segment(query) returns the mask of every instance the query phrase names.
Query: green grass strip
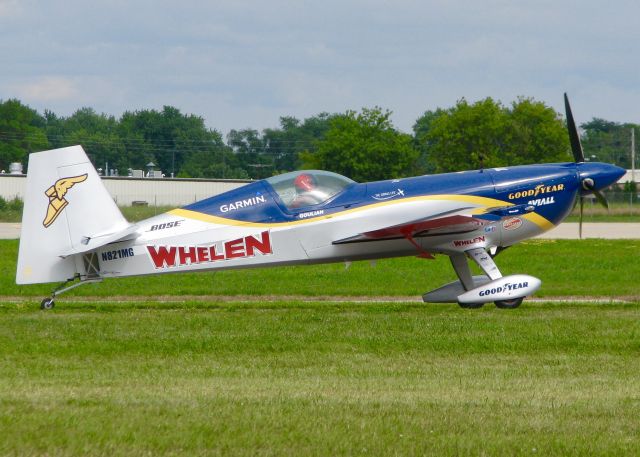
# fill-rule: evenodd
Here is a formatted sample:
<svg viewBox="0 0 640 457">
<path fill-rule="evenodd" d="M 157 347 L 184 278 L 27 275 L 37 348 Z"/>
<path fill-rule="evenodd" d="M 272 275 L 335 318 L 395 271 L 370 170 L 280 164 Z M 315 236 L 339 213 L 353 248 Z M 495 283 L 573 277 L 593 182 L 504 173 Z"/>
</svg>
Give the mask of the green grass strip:
<svg viewBox="0 0 640 457">
<path fill-rule="evenodd" d="M 374 297 L 397 296 L 420 296 L 425 292 L 456 279 L 455 275 L 446 256 L 437 256 L 435 261 L 413 258 L 379 260 L 373 267 L 369 262 L 354 262 L 348 270 L 343 264 L 315 265 L 198 273 L 171 274 L 107 280 L 101 283 L 83 286 L 59 298 L 78 296 L 118 297 L 204 296 L 367 296 Z M 503 274 L 525 273 L 541 278 L 544 283 L 536 296 L 541 297 L 571 296 L 586 297 L 640 297 L 639 279 L 640 275 L 640 240 L 529 240 L 506 250 L 495 259 Z M 49 294 L 54 285 L 16 286 L 15 275 L 18 240 L 2 240 L 0 244 L 0 296 L 32 297 L 41 298 Z"/>
<path fill-rule="evenodd" d="M 596 305 L 564 304 L 533 304 L 510 312 L 490 307 L 467 311 L 451 305 L 325 303 L 321 305 L 297 302 L 243 303 L 187 302 L 158 307 L 156 301 L 114 304 L 107 300 L 92 307 L 66 306 L 46 313 L 20 302 L 0 304 L 0 455 L 177 455 L 299 456 L 304 455 L 640 455 L 640 304 Z"/>
</svg>

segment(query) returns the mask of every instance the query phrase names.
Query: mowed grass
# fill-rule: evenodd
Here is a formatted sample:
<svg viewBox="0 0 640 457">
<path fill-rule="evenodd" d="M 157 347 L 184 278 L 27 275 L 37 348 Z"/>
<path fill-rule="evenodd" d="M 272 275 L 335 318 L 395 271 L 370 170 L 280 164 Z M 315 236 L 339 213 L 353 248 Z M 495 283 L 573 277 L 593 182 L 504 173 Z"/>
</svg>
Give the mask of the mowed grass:
<svg viewBox="0 0 640 457">
<path fill-rule="evenodd" d="M 583 222 L 640 222 L 640 202 L 629 203 L 615 202 L 609 201 L 609 209 L 602 207 L 599 203 L 592 201 L 586 201 L 583 210 Z M 578 222 L 580 218 L 579 206 L 576 206 L 571 213 L 565 220 L 567 222 Z"/>
<path fill-rule="evenodd" d="M 510 312 L 489 307 L 466 311 L 454 305 L 277 302 L 227 303 L 189 301 L 160 305 L 154 302 L 118 303 L 109 302 L 68 303 L 50 312 L 40 312 L 28 300 L 0 303 L 0 455 L 186 455 L 295 456 L 306 455 L 640 455 L 640 303 L 607 305 L 533 304 Z"/>
<path fill-rule="evenodd" d="M 517 310 L 499 310 L 493 306 L 468 311 L 455 305 L 428 305 L 420 303 L 355 303 L 325 296 L 416 296 L 455 278 L 447 259 L 441 255 L 434 262 L 413 258 L 380 260 L 375 267 L 359 261 L 346 270 L 342 264 L 128 278 L 85 286 L 58 298 L 54 311 L 39 311 L 39 301 L 53 286 L 15 286 L 14 282 L 17 241 L 0 241 L 0 455 L 176 455 L 298 456 L 303 455 L 640 455 L 640 301 L 638 295 L 640 240 L 533 241 L 509 249 L 496 258 L 504 274 L 527 272 L 544 279 L 539 296 L 637 297 L 627 304 L 526 303 Z M 285 295 L 323 298 L 318 302 L 276 298 Z M 154 299 L 172 294 L 172 301 Z"/>
<path fill-rule="evenodd" d="M 68 297 L 88 296 L 111 297 L 129 296 L 156 297 L 170 295 L 177 296 L 306 296 L 310 297 L 327 296 L 420 296 L 425 292 L 457 279 L 446 256 L 437 256 L 435 260 L 426 260 L 413 257 L 381 260 L 372 265 L 368 262 L 355 262 L 347 269 L 344 264 L 310 265 L 244 270 L 159 275 L 106 280 L 102 283 L 85 285 L 60 297 L 57 302 L 62 303 Z M 531 240 L 511 247 L 496 257 L 496 262 L 504 275 L 522 273 L 538 277 L 544 282 L 536 297 L 570 296 L 585 297 L 621 297 L 640 298 L 640 240 Z M 18 240 L 0 240 L 0 295 L 34 297 L 38 300 L 50 293 L 55 285 L 16 286 L 15 275 Z"/>
</svg>

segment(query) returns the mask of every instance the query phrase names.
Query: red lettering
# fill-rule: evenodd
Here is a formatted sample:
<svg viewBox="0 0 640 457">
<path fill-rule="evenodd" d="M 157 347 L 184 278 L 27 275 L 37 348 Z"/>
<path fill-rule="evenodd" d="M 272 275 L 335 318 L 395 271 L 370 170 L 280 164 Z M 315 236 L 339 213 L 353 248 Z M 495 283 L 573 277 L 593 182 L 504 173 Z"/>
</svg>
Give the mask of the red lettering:
<svg viewBox="0 0 640 457">
<path fill-rule="evenodd" d="M 477 243 L 486 241 L 484 236 L 480 236 L 473 239 L 467 240 L 454 240 L 453 243 L 455 247 L 468 246 Z"/>
<path fill-rule="evenodd" d="M 207 247 L 199 246 L 201 247 L 197 247 L 197 252 L 198 262 L 208 262 L 209 260 L 209 251 Z"/>
<path fill-rule="evenodd" d="M 263 254 L 271 254 L 272 250 L 270 242 L 270 235 L 269 231 L 265 231 L 261 233 L 261 241 L 256 236 L 250 235 L 245 238 L 246 250 L 246 256 L 254 256 L 255 254 L 254 250 L 256 250 Z"/>
<path fill-rule="evenodd" d="M 242 257 L 246 256 L 244 249 L 244 239 L 238 239 L 234 240 L 231 240 L 225 243 L 224 244 L 225 252 L 225 256 L 227 259 L 234 258 Z"/>
<path fill-rule="evenodd" d="M 148 251 L 156 268 L 171 267 L 175 266 L 176 260 L 176 247 L 171 247 L 168 249 L 164 246 L 159 246 L 156 251 L 156 246 L 147 246 Z"/>
<path fill-rule="evenodd" d="M 217 254 L 215 245 L 211 245 L 209 249 L 210 257 L 211 261 L 224 260 L 224 255 L 220 254 Z"/>
<path fill-rule="evenodd" d="M 189 259 L 191 265 L 197 262 L 196 248 L 192 247 L 186 248 L 181 246 L 178 250 L 179 257 L 179 261 L 180 265 L 185 265 Z"/>
</svg>

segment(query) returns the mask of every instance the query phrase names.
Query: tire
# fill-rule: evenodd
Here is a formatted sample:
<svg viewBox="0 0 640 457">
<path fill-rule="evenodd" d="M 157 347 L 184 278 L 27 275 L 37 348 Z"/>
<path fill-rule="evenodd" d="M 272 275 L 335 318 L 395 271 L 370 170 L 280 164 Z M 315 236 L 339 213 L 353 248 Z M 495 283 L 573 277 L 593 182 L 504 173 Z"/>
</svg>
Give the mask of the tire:
<svg viewBox="0 0 640 457">
<path fill-rule="evenodd" d="M 468 303 L 464 304 L 462 303 L 458 303 L 461 308 L 470 309 L 477 309 L 482 307 L 483 305 L 484 307 L 484 303 Z"/>
<path fill-rule="evenodd" d="M 42 310 L 50 310 L 54 308 L 55 304 L 54 299 L 52 298 L 46 298 L 41 301 L 41 305 L 40 306 Z"/>
<path fill-rule="evenodd" d="M 510 300 L 506 300 L 498 301 L 494 302 L 496 306 L 497 307 L 501 309 L 514 309 L 519 307 L 522 303 L 524 299 L 524 297 L 520 297 L 522 298 L 518 298 Z"/>
</svg>

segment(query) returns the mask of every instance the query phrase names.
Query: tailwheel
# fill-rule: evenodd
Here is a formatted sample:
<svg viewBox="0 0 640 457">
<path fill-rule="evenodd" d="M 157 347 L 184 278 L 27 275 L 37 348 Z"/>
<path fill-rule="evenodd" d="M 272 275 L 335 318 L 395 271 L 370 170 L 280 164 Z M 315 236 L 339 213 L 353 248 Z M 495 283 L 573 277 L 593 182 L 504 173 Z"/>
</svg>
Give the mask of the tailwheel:
<svg viewBox="0 0 640 457">
<path fill-rule="evenodd" d="M 458 303 L 461 308 L 471 309 L 475 309 L 480 308 L 485 305 L 483 304 L 485 303 Z"/>
<path fill-rule="evenodd" d="M 501 309 L 514 309 L 518 307 L 523 303 L 524 297 L 520 297 L 522 298 L 518 298 L 509 300 L 496 301 L 494 302 L 496 306 L 497 307 Z"/>
<path fill-rule="evenodd" d="M 40 306 L 42 310 L 50 310 L 54 308 L 55 304 L 54 298 L 50 297 L 47 297 L 42 300 Z"/>
</svg>

